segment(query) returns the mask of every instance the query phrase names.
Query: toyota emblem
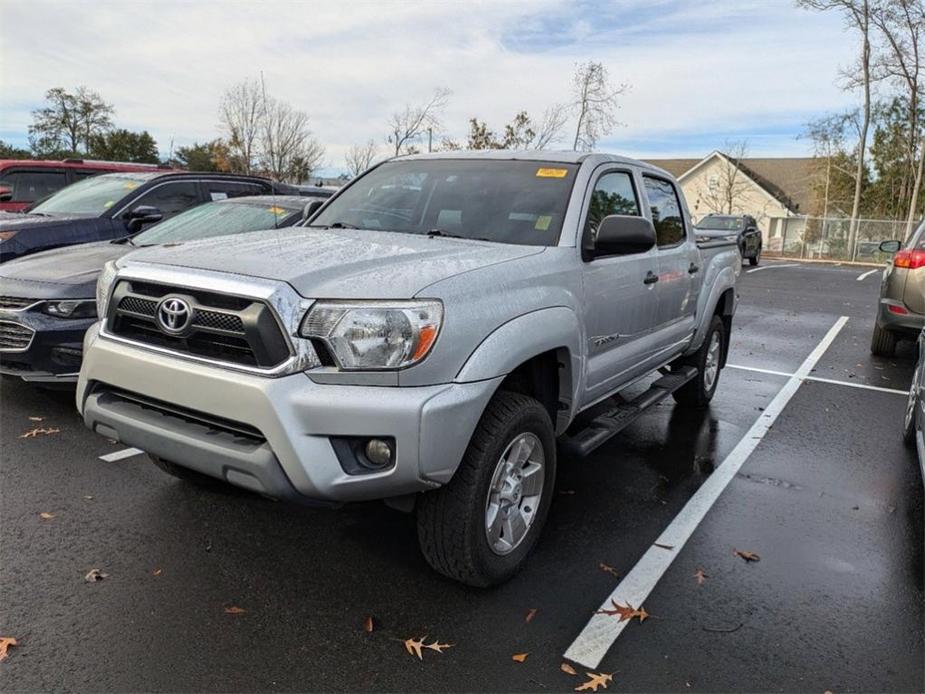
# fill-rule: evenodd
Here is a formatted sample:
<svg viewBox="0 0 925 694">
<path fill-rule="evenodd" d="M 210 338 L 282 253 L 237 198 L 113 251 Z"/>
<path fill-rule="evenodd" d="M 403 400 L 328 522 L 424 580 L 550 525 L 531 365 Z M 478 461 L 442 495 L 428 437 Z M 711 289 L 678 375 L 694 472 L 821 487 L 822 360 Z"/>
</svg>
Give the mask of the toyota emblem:
<svg viewBox="0 0 925 694">
<path fill-rule="evenodd" d="M 167 296 L 157 306 L 156 315 L 157 323 L 163 331 L 169 334 L 176 335 L 185 331 L 191 323 L 193 311 L 189 303 L 184 299 L 174 296 Z"/>
</svg>

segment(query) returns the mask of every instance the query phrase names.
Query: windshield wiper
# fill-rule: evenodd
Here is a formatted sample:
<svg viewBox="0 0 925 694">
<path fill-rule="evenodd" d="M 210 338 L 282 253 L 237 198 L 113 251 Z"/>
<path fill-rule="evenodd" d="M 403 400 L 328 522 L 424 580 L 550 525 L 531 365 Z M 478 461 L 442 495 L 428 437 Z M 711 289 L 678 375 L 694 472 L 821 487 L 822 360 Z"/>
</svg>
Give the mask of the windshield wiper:
<svg viewBox="0 0 925 694">
<path fill-rule="evenodd" d="M 493 240 L 485 237 L 473 237 L 450 233 L 440 229 L 435 228 L 427 231 L 425 235 L 430 238 L 440 237 L 445 238 L 451 238 L 469 240 L 473 240 L 489 242 L 493 242 Z"/>
<path fill-rule="evenodd" d="M 358 229 L 359 227 L 348 223 L 337 221 L 327 227 L 327 228 L 334 229 Z"/>
</svg>

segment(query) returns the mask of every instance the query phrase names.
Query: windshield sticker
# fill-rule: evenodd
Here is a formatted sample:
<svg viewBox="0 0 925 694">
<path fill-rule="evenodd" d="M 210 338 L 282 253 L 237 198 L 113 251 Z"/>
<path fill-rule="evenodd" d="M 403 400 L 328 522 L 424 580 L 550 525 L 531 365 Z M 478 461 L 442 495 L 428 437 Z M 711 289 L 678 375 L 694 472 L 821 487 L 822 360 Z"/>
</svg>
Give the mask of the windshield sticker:
<svg viewBox="0 0 925 694">
<path fill-rule="evenodd" d="M 129 181 L 131 182 L 126 182 L 123 187 L 128 190 L 133 190 L 138 187 L 139 187 L 140 184 L 136 182 L 133 182 Z"/>
<path fill-rule="evenodd" d="M 224 200 L 228 198 L 228 194 L 224 192 L 211 192 L 210 195 L 212 201 Z"/>
<path fill-rule="evenodd" d="M 542 215 L 537 217 L 536 221 L 534 226 L 535 230 L 542 231 L 547 231 L 551 223 L 552 217 L 549 215 Z"/>
<path fill-rule="evenodd" d="M 113 206 L 115 201 L 108 201 L 102 206 L 107 209 Z"/>
<path fill-rule="evenodd" d="M 536 173 L 536 177 L 557 178 L 565 178 L 568 174 L 568 169 L 556 168 L 539 168 Z"/>
<path fill-rule="evenodd" d="M 268 207 L 268 211 L 277 216 L 286 214 L 286 209 L 276 206 Z"/>
</svg>

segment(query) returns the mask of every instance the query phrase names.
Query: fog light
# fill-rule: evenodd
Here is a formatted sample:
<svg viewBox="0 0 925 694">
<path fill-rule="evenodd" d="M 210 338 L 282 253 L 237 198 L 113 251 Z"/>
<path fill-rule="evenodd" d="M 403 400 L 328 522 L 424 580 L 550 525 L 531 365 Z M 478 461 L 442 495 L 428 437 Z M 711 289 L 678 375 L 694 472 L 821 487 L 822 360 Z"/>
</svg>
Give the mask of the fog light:
<svg viewBox="0 0 925 694">
<path fill-rule="evenodd" d="M 377 466 L 386 466 L 391 462 L 392 456 L 392 449 L 388 442 L 380 439 L 370 439 L 365 446 L 365 453 L 367 460 Z"/>
</svg>

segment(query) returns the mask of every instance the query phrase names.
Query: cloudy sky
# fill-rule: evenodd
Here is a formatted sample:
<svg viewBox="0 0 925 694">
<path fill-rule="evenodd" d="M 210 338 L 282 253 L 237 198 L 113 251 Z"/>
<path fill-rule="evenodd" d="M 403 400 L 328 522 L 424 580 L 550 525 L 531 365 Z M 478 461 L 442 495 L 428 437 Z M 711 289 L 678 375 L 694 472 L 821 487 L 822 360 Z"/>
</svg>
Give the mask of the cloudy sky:
<svg viewBox="0 0 925 694">
<path fill-rule="evenodd" d="M 388 115 L 406 103 L 424 100 L 438 86 L 453 90 L 444 118 L 446 134 L 464 140 L 468 119 L 475 115 L 498 130 L 521 108 L 539 116 L 548 104 L 568 100 L 575 63 L 590 59 L 605 63 L 614 81 L 631 85 L 621 100 L 620 126 L 598 145 L 601 150 L 637 156 L 701 156 L 731 140 L 747 138 L 751 155 L 797 155 L 807 153 L 809 143 L 797 138 L 807 120 L 855 101 L 837 87 L 837 69 L 852 62 L 855 46 L 838 17 L 801 11 L 789 0 L 574 0 L 402 2 L 305 1 L 221 2 L 55 2 L 0 0 L 0 140 L 24 146 L 31 111 L 41 104 L 48 87 L 88 85 L 116 107 L 116 126 L 152 132 L 162 151 L 219 136 L 217 109 L 222 90 L 234 82 L 263 73 L 268 91 L 309 112 L 316 135 L 326 145 L 328 171 L 342 169 L 345 148 L 372 138 L 384 144 Z"/>
</svg>

